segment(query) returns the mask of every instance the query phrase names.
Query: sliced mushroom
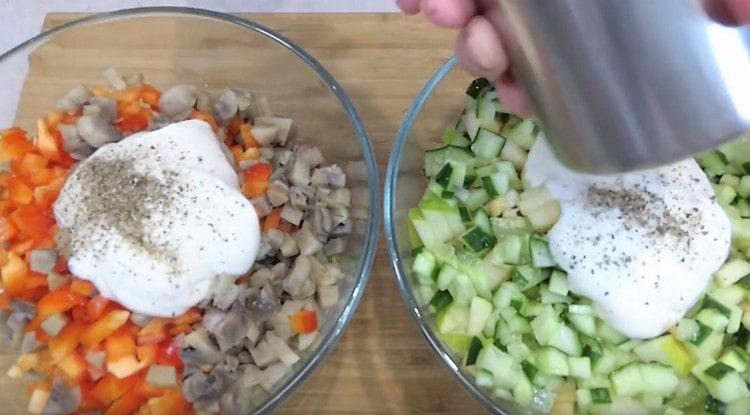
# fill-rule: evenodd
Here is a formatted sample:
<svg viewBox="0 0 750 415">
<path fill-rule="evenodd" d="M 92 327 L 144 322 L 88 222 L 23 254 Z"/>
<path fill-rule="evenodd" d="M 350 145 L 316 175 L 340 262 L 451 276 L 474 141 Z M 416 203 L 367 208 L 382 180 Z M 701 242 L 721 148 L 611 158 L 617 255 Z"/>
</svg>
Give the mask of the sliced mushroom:
<svg viewBox="0 0 750 415">
<path fill-rule="evenodd" d="M 339 295 L 339 289 L 338 285 L 331 285 L 329 286 L 319 287 L 317 292 L 320 305 L 323 309 L 328 309 L 334 307 L 338 303 Z"/>
<path fill-rule="evenodd" d="M 184 119 L 189 115 L 197 101 L 198 95 L 194 86 L 190 85 L 175 85 L 163 92 L 159 100 L 159 108 L 166 117 L 173 119 Z"/>
<path fill-rule="evenodd" d="M 251 92 L 240 89 L 233 89 L 237 97 L 238 110 L 241 117 L 246 120 L 253 121 L 254 119 L 254 115 L 252 112 L 252 108 L 254 100 L 254 96 Z"/>
<path fill-rule="evenodd" d="M 275 207 L 280 206 L 287 202 L 289 199 L 289 188 L 286 183 L 280 180 L 274 180 L 269 186 L 266 195 L 271 205 Z"/>
<path fill-rule="evenodd" d="M 274 158 L 275 163 L 279 166 L 286 166 L 290 164 L 294 159 L 294 153 L 287 149 L 282 149 L 275 151 Z"/>
<path fill-rule="evenodd" d="M 294 237 L 300 250 L 301 255 L 312 255 L 316 253 L 321 250 L 323 246 L 321 242 L 314 236 L 306 226 L 304 226 L 299 230 L 298 230 Z"/>
<path fill-rule="evenodd" d="M 191 402 L 199 402 L 209 400 L 217 400 L 228 388 L 234 379 L 228 372 L 216 369 L 207 374 L 198 372 L 192 374 L 183 380 L 182 391 L 186 399 Z"/>
<path fill-rule="evenodd" d="M 67 385 L 60 377 L 56 377 L 53 381 L 49 399 L 42 415 L 56 415 L 73 413 L 80 405 L 82 397 L 80 387 L 77 386 L 72 388 Z"/>
<path fill-rule="evenodd" d="M 209 92 L 201 88 L 196 88 L 195 91 L 196 95 L 196 99 L 195 106 L 199 111 L 210 114 L 213 109 L 213 105 L 214 99 L 213 95 Z"/>
<path fill-rule="evenodd" d="M 231 89 L 225 89 L 219 97 L 213 108 L 213 112 L 220 124 L 226 124 L 238 113 L 238 98 L 235 92 Z"/>
<path fill-rule="evenodd" d="M 88 104 L 83 107 L 83 114 L 86 115 L 97 116 L 110 123 L 114 121 L 117 117 L 117 105 L 114 100 L 106 97 L 94 97 L 90 99 Z"/>
<path fill-rule="evenodd" d="M 56 250 L 52 249 L 33 249 L 29 255 L 29 261 L 31 270 L 38 273 L 49 274 L 53 269 L 57 260 L 58 254 Z"/>
<path fill-rule="evenodd" d="M 274 143 L 278 134 L 278 129 L 275 125 L 271 125 L 255 124 L 251 129 L 251 133 L 258 143 L 264 146 L 268 146 Z"/>
<path fill-rule="evenodd" d="M 315 187 L 333 187 L 338 188 L 346 186 L 346 176 L 341 168 L 335 165 L 332 166 L 322 167 L 314 170 L 311 179 L 311 185 Z"/>
<path fill-rule="evenodd" d="M 250 200 L 259 218 L 263 218 L 269 214 L 271 210 L 271 207 L 268 200 L 266 195 L 262 195 L 254 198 Z"/>
<path fill-rule="evenodd" d="M 310 278 L 312 264 L 309 258 L 303 253 L 302 255 L 298 256 L 290 273 L 287 275 L 282 284 L 282 289 L 294 297 L 298 295 L 301 291 L 304 281 Z"/>
<path fill-rule="evenodd" d="M 84 115 L 79 118 L 76 124 L 77 131 L 80 136 L 86 143 L 95 148 L 98 148 L 108 143 L 115 142 L 123 138 L 123 133 L 101 118 L 88 115 Z"/>
<path fill-rule="evenodd" d="M 93 96 L 90 90 L 83 85 L 77 85 L 72 89 L 61 99 L 57 102 L 56 107 L 61 110 L 73 114 L 79 112 L 85 103 Z"/>
<path fill-rule="evenodd" d="M 245 336 L 246 330 L 240 314 L 235 312 L 228 312 L 215 331 L 212 333 L 215 337 L 220 351 L 224 352 L 230 348 L 240 344 Z"/>
<path fill-rule="evenodd" d="M 149 385 L 156 387 L 172 387 L 177 386 L 177 378 L 176 371 L 174 366 L 160 365 L 153 365 L 147 370 L 146 381 Z"/>
<path fill-rule="evenodd" d="M 286 221 L 296 226 L 299 226 L 303 218 L 304 212 L 300 209 L 293 206 L 287 203 L 282 209 L 281 214 L 281 218 Z"/>
<path fill-rule="evenodd" d="M 20 351 L 25 354 L 34 352 L 38 350 L 42 347 L 42 343 L 37 340 L 36 335 L 34 331 L 30 331 L 23 334 Z"/>
<path fill-rule="evenodd" d="M 256 346 L 256 347 L 250 350 L 250 353 L 253 358 L 253 360 L 257 366 L 263 368 L 278 360 L 278 356 L 273 349 L 266 340 L 261 340 Z"/>
<path fill-rule="evenodd" d="M 10 302 L 12 311 L 15 313 L 19 313 L 29 320 L 35 317 L 37 311 L 36 306 L 34 303 L 17 299 L 12 299 Z"/>
<path fill-rule="evenodd" d="M 325 246 L 324 249 L 326 256 L 330 256 L 342 254 L 346 248 L 346 239 L 342 237 L 333 238 L 328 241 Z"/>
<path fill-rule="evenodd" d="M 128 86 L 131 86 L 142 85 L 144 79 L 142 73 L 138 72 L 132 72 L 124 75 L 123 74 L 123 79 Z"/>
<path fill-rule="evenodd" d="M 268 331 L 265 338 L 268 343 L 273 349 L 280 360 L 288 366 L 291 366 L 295 363 L 300 359 L 298 355 L 287 345 L 285 341 L 272 331 Z"/>
<path fill-rule="evenodd" d="M 299 249 L 295 240 L 295 239 L 287 235 L 283 243 L 280 248 L 280 253 L 285 257 L 289 258 L 299 254 Z"/>
<path fill-rule="evenodd" d="M 261 376 L 261 385 L 266 391 L 271 392 L 272 389 L 291 369 L 283 363 L 280 362 L 270 366 L 264 370 Z"/>
<path fill-rule="evenodd" d="M 303 209 L 310 207 L 312 199 L 315 197 L 315 192 L 313 188 L 309 186 L 293 186 L 290 190 L 289 197 L 291 205 L 298 208 Z"/>
<path fill-rule="evenodd" d="M 103 73 L 106 79 L 111 87 L 116 90 L 123 90 L 127 88 L 127 84 L 124 80 L 114 68 L 107 68 Z"/>
<path fill-rule="evenodd" d="M 82 160 L 89 156 L 93 153 L 94 149 L 83 140 L 78 133 L 77 129 L 74 125 L 60 124 L 58 128 L 63 138 L 63 147 L 75 160 Z"/>
<path fill-rule="evenodd" d="M 323 163 L 324 161 L 323 155 L 318 147 L 313 146 L 301 149 L 298 158 L 303 160 L 311 167 L 316 167 Z"/>
<path fill-rule="evenodd" d="M 185 340 L 188 346 L 191 347 L 200 353 L 202 360 L 211 363 L 218 363 L 222 357 L 219 350 L 210 338 L 207 331 L 202 328 L 198 328 L 185 336 Z"/>
<path fill-rule="evenodd" d="M 332 231 L 333 223 L 332 219 L 331 214 L 328 208 L 321 204 L 317 204 L 313 210 L 312 225 L 313 232 L 319 235 L 326 236 Z"/>
<path fill-rule="evenodd" d="M 305 160 L 299 157 L 296 157 L 292 165 L 292 169 L 290 174 L 289 179 L 292 184 L 296 186 L 307 186 L 310 182 L 310 173 L 311 167 L 309 163 Z"/>
<path fill-rule="evenodd" d="M 261 97 L 253 101 L 254 107 L 252 111 L 255 117 L 271 117 L 274 115 L 271 109 L 266 97 Z"/>
</svg>

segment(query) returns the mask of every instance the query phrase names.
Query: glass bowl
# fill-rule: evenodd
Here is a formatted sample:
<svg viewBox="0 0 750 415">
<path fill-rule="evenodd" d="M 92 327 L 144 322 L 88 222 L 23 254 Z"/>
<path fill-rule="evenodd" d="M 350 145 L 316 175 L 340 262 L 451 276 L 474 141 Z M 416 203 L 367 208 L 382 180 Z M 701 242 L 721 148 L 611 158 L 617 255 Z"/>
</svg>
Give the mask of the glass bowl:
<svg viewBox="0 0 750 415">
<path fill-rule="evenodd" d="M 495 398 L 487 391 L 481 389 L 474 383 L 473 376 L 462 369 L 461 361 L 462 357 L 451 352 L 448 346 L 441 341 L 435 329 L 435 315 L 429 311 L 429 305 L 420 306 L 415 295 L 411 268 L 413 252 L 406 224 L 408 210 L 417 205 L 425 191 L 428 183 L 424 175 L 424 151 L 443 145 L 441 137 L 445 128 L 450 127 L 465 106 L 465 90 L 473 78 L 467 73 L 458 68 L 456 58 L 451 58 L 437 71 L 417 95 L 400 126 L 386 172 L 384 203 L 385 230 L 387 246 L 400 291 L 407 307 L 433 351 L 463 387 L 489 411 L 504 414 L 519 413 L 520 409 L 509 401 Z"/>
<path fill-rule="evenodd" d="M 202 85 L 209 89 L 239 87 L 267 97 L 275 112 L 294 118 L 300 141 L 319 146 L 327 161 L 343 166 L 350 162 L 360 162 L 359 177 L 351 177 L 349 184 L 359 214 L 342 260 L 348 275 L 342 286 L 338 304 L 327 311 L 316 341 L 291 373 L 277 383 L 274 392 L 255 397 L 255 412 L 267 412 L 277 405 L 299 385 L 323 359 L 343 333 L 363 294 L 372 266 L 379 227 L 379 180 L 374 154 L 358 114 L 341 86 L 312 56 L 282 36 L 256 23 L 234 16 L 199 9 L 160 7 L 133 9 L 95 15 L 71 22 L 32 38 L 0 56 L 0 129 L 15 125 L 35 132 L 35 120 L 54 108 L 55 102 L 76 84 L 104 85 L 103 71 L 111 66 L 124 73 L 141 73 L 145 81 L 159 88 L 181 83 Z M 25 413 L 27 399 L 22 382 L 3 378 L 0 383 L 5 391 L 4 396 L 20 396 L 16 401 L 3 402 L 6 413 Z M 7 343 L 0 350 L 0 362 L 3 373 L 14 360 L 13 351 Z"/>
</svg>

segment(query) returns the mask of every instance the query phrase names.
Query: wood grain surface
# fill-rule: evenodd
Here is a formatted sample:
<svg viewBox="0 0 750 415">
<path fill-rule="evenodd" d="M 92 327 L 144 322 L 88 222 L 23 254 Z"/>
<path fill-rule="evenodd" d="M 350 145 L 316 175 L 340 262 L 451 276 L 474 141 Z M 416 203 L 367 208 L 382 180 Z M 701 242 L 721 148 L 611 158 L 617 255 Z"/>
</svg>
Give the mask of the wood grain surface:
<svg viewBox="0 0 750 415">
<path fill-rule="evenodd" d="M 363 300 L 345 333 L 328 357 L 276 412 L 281 413 L 361 414 L 372 413 L 411 414 L 482 413 L 481 408 L 461 387 L 431 351 L 404 307 L 396 286 L 382 232 L 371 279 Z M 421 17 L 410 18 L 393 14 L 245 14 L 241 15 L 277 31 L 304 48 L 322 63 L 343 86 L 355 105 L 364 122 L 377 156 L 382 182 L 392 143 L 401 120 L 412 100 L 429 77 L 452 53 L 454 33 L 429 26 Z M 0 414 L 24 413 L 23 387 L 2 377 L 0 381 Z M 72 14 L 52 14 L 46 19 L 45 28 L 54 27 L 80 16 Z M 0 367 L 7 368 L 14 357 L 8 352 L 0 355 Z M 74 59 L 98 59 L 84 53 Z"/>
</svg>

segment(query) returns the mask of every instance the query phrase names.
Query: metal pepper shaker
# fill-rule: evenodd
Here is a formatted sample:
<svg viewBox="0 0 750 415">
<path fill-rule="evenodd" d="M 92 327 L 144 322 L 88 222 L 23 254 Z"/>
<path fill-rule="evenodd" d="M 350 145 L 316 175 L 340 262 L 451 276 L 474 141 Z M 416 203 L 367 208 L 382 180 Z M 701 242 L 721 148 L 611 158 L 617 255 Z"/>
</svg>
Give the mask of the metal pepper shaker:
<svg viewBox="0 0 750 415">
<path fill-rule="evenodd" d="M 575 169 L 592 173 L 615 173 L 645 168 L 678 160 L 715 147 L 750 130 L 750 29 L 723 26 L 708 15 L 705 0 L 498 0 L 501 14 L 495 21 L 512 58 L 514 74 L 520 78 L 527 88 L 551 145 L 562 162 Z"/>
</svg>

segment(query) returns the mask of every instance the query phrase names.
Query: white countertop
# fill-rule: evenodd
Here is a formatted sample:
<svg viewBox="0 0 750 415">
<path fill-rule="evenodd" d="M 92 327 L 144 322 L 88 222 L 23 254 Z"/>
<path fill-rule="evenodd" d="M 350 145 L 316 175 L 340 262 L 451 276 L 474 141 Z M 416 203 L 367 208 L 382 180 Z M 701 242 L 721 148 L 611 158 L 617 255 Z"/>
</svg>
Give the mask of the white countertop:
<svg viewBox="0 0 750 415">
<path fill-rule="evenodd" d="M 197 7 L 227 12 L 396 12 L 395 0 L 187 0 L 169 1 L 147 0 L 0 0 L 0 53 L 5 51 L 38 33 L 45 15 L 50 12 L 98 12 L 137 7 L 165 5 Z"/>
</svg>

